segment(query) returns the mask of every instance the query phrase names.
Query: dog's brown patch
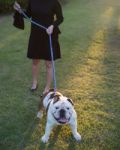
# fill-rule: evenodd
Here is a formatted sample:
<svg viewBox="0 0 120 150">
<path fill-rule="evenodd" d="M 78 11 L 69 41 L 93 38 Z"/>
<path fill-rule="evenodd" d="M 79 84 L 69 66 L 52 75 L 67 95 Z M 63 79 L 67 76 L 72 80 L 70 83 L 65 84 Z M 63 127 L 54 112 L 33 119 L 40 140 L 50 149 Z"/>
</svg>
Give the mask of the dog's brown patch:
<svg viewBox="0 0 120 150">
<path fill-rule="evenodd" d="M 43 110 L 44 109 L 43 102 L 44 98 L 51 92 L 55 90 L 54 89 L 50 89 L 49 91 L 42 95 L 41 99 L 40 97 L 40 102 L 38 108 L 39 110 Z M 52 95 L 52 94 L 51 93 L 51 95 Z"/>
<path fill-rule="evenodd" d="M 47 93 L 43 94 L 40 100 L 39 107 L 39 109 L 38 107 L 39 111 L 43 110 L 44 109 L 43 102 L 44 99 L 49 93 L 54 91 L 54 89 L 50 89 Z M 54 97 L 54 101 L 53 104 L 59 101 L 60 100 L 59 97 L 63 95 L 62 94 L 58 92 L 54 93 L 51 94 L 49 99 L 53 99 Z M 49 103 L 46 110 L 46 112 L 49 108 L 50 103 Z"/>
<path fill-rule="evenodd" d="M 53 93 L 50 95 L 50 99 L 53 99 L 53 104 L 59 101 L 60 99 L 58 98 L 62 95 L 61 93 L 57 92 L 56 93 Z M 48 106 L 47 106 L 46 112 L 48 111 L 51 102 L 49 102 Z M 53 98 L 54 98 L 54 99 Z"/>
</svg>

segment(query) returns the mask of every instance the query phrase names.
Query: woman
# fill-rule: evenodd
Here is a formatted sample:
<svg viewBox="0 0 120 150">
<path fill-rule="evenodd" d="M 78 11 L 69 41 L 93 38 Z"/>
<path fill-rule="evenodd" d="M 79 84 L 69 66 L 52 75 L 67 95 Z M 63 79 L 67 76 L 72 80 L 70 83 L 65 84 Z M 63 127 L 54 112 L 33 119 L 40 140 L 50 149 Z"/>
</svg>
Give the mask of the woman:
<svg viewBox="0 0 120 150">
<path fill-rule="evenodd" d="M 31 91 L 35 91 L 37 89 L 38 83 L 38 79 L 37 81 L 38 75 L 38 64 L 39 64 L 41 59 L 45 60 L 46 67 L 47 73 L 47 80 L 45 88 L 43 92 L 43 94 L 49 91 L 51 85 L 52 79 L 52 67 L 50 50 L 49 43 L 49 34 L 52 34 L 53 48 L 54 56 L 54 60 L 61 58 L 59 42 L 58 41 L 58 37 L 60 33 L 60 31 L 58 27 L 63 21 L 63 16 L 61 6 L 58 0 L 29 0 L 28 5 L 28 7 L 26 11 L 26 14 L 38 23 L 39 23 L 47 28 L 46 32 L 42 29 L 33 24 L 31 26 L 31 31 L 28 48 L 27 57 L 31 59 L 32 59 L 32 82 Z M 15 10 L 19 12 L 19 14 L 21 13 L 21 9 L 19 4 L 15 2 L 14 7 Z M 47 31 L 47 35 L 46 33 Z"/>
</svg>

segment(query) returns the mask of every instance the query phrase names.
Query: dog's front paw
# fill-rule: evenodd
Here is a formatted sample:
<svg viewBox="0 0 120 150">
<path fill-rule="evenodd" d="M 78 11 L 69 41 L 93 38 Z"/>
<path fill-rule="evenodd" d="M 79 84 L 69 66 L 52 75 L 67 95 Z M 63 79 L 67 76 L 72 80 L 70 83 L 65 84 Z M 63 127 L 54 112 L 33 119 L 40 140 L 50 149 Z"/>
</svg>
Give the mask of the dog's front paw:
<svg viewBox="0 0 120 150">
<path fill-rule="evenodd" d="M 81 140 L 81 135 L 78 133 L 77 132 L 74 136 L 74 137 L 76 140 L 76 141 L 80 142 Z"/>
<path fill-rule="evenodd" d="M 37 114 L 37 118 L 42 119 L 43 115 L 43 113 L 42 112 L 38 112 Z"/>
<path fill-rule="evenodd" d="M 43 143 L 47 143 L 49 139 L 49 137 L 48 137 L 44 135 L 45 136 L 42 136 L 41 140 Z"/>
</svg>

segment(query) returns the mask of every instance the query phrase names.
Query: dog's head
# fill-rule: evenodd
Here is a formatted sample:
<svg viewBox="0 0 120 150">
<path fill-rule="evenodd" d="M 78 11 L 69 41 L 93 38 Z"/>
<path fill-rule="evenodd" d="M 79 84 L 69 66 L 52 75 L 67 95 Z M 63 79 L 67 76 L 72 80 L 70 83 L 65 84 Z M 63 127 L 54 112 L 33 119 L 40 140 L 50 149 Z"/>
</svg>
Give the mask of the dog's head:
<svg viewBox="0 0 120 150">
<path fill-rule="evenodd" d="M 50 112 L 53 116 L 56 121 L 61 124 L 65 124 L 69 122 L 71 118 L 73 113 L 73 108 L 74 110 L 73 105 L 73 101 L 70 99 L 64 96 L 60 95 L 55 95 L 57 96 L 54 96 L 52 103 L 50 105 Z"/>
</svg>

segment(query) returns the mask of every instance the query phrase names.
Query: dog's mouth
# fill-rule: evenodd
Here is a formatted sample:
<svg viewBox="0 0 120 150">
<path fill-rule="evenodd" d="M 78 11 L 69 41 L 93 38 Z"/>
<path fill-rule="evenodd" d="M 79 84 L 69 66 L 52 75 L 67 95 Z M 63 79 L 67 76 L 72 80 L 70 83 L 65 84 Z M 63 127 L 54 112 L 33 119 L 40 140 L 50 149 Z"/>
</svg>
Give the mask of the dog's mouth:
<svg viewBox="0 0 120 150">
<path fill-rule="evenodd" d="M 70 118 L 67 119 L 66 117 L 62 117 L 58 118 L 55 117 L 53 113 L 53 116 L 56 121 L 61 124 L 65 124 L 69 122 Z"/>
</svg>

